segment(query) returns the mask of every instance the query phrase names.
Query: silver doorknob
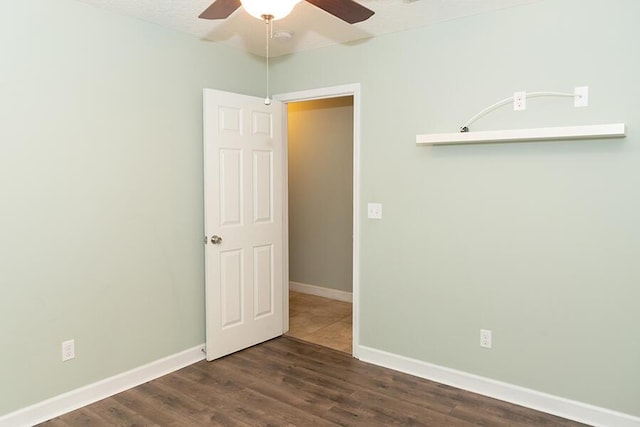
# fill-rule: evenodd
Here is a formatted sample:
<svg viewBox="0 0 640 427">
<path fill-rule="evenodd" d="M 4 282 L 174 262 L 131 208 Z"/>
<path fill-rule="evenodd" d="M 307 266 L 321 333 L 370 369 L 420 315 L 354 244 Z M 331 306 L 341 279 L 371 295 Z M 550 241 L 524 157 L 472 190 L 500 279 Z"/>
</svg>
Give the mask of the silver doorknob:
<svg viewBox="0 0 640 427">
<path fill-rule="evenodd" d="M 222 242 L 222 237 L 221 237 L 217 235 L 213 235 L 211 238 L 211 243 L 217 245 L 221 244 Z"/>
</svg>

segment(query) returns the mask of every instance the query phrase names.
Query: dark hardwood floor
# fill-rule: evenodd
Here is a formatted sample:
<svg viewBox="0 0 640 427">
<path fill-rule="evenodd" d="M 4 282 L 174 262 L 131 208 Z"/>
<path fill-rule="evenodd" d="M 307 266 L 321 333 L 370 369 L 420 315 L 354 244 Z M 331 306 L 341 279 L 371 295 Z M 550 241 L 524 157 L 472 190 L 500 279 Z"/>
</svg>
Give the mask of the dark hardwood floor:
<svg viewBox="0 0 640 427">
<path fill-rule="evenodd" d="M 577 426 L 581 424 L 358 361 L 345 353 L 286 337 L 280 337 L 210 363 L 203 361 L 142 385 L 41 424 L 48 427 L 71 426 L 322 426 L 472 426 Z"/>
</svg>

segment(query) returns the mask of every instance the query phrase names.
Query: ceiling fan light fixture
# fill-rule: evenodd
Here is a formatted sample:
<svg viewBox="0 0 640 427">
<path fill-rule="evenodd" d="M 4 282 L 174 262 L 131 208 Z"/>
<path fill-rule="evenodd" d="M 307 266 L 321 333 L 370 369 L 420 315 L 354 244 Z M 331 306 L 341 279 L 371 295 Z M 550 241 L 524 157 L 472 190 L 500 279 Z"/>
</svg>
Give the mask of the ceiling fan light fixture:
<svg viewBox="0 0 640 427">
<path fill-rule="evenodd" d="M 245 10 L 251 15 L 259 19 L 263 20 L 265 16 L 272 16 L 271 20 L 276 20 L 281 19 L 290 14 L 293 9 L 301 0 L 240 0 Z"/>
</svg>

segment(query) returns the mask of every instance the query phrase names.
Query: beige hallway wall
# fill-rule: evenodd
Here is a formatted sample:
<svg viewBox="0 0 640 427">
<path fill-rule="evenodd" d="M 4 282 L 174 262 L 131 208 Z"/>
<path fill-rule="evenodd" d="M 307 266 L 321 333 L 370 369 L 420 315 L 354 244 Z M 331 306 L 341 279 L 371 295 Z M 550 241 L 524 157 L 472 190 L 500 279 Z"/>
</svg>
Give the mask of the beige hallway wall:
<svg viewBox="0 0 640 427">
<path fill-rule="evenodd" d="M 347 292 L 352 292 L 352 217 L 353 183 L 352 179 L 353 149 L 353 97 L 338 98 L 292 103 L 288 106 L 289 182 L 289 240 L 290 280 Z"/>
</svg>

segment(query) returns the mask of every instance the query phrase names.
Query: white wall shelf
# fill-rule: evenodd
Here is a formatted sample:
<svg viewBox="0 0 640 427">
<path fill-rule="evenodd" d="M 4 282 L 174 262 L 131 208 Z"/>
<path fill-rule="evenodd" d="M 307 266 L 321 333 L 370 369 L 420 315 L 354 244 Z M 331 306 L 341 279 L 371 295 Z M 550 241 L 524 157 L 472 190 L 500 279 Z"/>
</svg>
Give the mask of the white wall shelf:
<svg viewBox="0 0 640 427">
<path fill-rule="evenodd" d="M 626 136 L 626 127 L 624 123 L 614 124 L 540 128 L 491 131 L 444 133 L 416 135 L 416 145 L 446 145 L 463 144 L 541 141 L 566 140 L 589 139 L 621 138 Z"/>
</svg>

